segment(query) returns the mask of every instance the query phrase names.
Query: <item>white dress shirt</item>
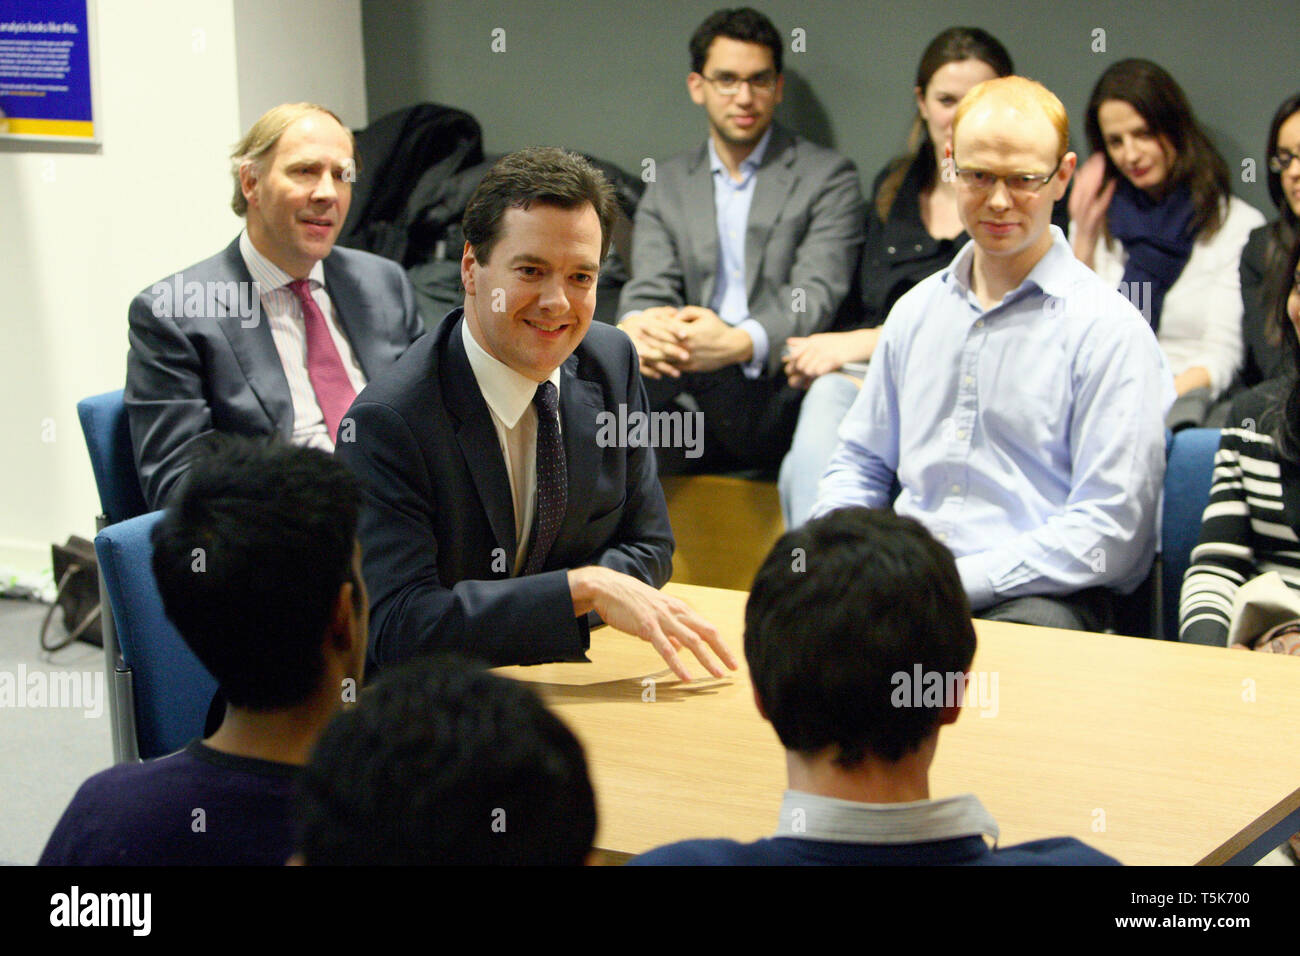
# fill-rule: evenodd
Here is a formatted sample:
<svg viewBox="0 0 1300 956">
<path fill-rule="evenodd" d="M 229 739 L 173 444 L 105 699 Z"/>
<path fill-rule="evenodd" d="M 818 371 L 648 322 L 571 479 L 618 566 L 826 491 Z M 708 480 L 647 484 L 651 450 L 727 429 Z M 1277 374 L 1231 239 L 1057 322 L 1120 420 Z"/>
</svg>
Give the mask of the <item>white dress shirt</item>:
<svg viewBox="0 0 1300 956">
<path fill-rule="evenodd" d="M 528 546 L 536 511 L 537 490 L 536 475 L 537 414 L 533 401 L 539 384 L 512 369 L 489 354 L 478 342 L 470 330 L 468 318 L 462 321 L 462 339 L 471 368 L 491 415 L 503 456 L 511 489 L 517 546 L 513 561 L 513 575 L 519 575 L 526 561 Z M 557 367 L 549 378 L 559 394 L 560 372 Z"/>
<path fill-rule="evenodd" d="M 291 442 L 295 445 L 318 448 L 331 453 L 334 449 L 315 391 L 308 375 L 305 322 L 300 302 L 288 285 L 294 278 L 257 251 L 245 229 L 239 237 L 240 252 L 252 277 L 259 287 L 262 312 L 267 321 L 288 382 L 293 404 L 294 420 Z M 332 302 L 324 286 L 323 262 L 317 261 L 308 276 L 313 297 L 321 311 L 353 388 L 358 393 L 366 386 L 366 378 L 342 329 Z"/>
</svg>

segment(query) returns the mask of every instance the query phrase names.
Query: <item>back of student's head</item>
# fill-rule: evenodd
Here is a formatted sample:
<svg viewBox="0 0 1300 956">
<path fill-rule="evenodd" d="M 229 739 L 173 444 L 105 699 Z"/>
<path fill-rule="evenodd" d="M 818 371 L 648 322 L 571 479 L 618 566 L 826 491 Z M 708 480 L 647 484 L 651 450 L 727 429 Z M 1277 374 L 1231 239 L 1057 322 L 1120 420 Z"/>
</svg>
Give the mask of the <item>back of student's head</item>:
<svg viewBox="0 0 1300 956">
<path fill-rule="evenodd" d="M 298 855 L 308 865 L 371 864 L 497 864 L 578 865 L 586 859 L 597 829 L 595 802 L 580 742 L 528 686 L 455 659 L 431 657 L 387 671 L 363 693 L 357 706 L 337 714 L 318 742 L 301 779 L 296 811 Z"/>
<path fill-rule="evenodd" d="M 167 614 L 191 649 L 217 681 L 230 704 L 254 710 L 280 709 L 305 702 L 320 686 L 324 669 L 322 644 L 343 583 L 352 581 L 354 602 L 363 600 L 364 591 L 355 577 L 353 561 L 360 496 L 356 481 L 344 466 L 323 451 L 292 446 L 281 441 L 217 435 L 197 457 L 153 533 L 153 569 Z"/>
<path fill-rule="evenodd" d="M 837 762 L 850 769 L 869 755 L 892 762 L 917 749 L 940 725 L 941 709 L 927 706 L 894 706 L 900 673 L 911 683 L 918 664 L 923 674 L 957 675 L 968 671 L 977 644 L 968 604 L 951 553 L 919 523 L 886 511 L 847 507 L 811 521 L 781 537 L 758 572 L 746 607 L 744 644 L 751 677 L 765 713 L 786 749 L 809 755 L 837 747 Z"/>
</svg>

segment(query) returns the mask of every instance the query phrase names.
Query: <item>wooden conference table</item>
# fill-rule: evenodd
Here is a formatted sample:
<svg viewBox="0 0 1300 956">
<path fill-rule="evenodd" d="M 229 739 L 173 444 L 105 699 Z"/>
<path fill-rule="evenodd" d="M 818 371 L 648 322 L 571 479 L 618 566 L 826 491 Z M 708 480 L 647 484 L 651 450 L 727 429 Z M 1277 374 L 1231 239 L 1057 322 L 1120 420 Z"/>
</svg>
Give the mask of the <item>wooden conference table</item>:
<svg viewBox="0 0 1300 956">
<path fill-rule="evenodd" d="M 931 775 L 932 797 L 973 791 L 999 823 L 1001 846 L 1053 835 L 1073 835 L 1131 865 L 1253 862 L 1300 827 L 1300 661 L 1266 654 L 977 621 L 979 644 L 972 671 L 984 674 L 989 694 L 967 705 L 957 723 L 944 729 Z M 784 750 L 756 711 L 743 658 L 743 592 L 671 584 L 665 589 L 689 602 L 715 624 L 741 660 L 741 669 L 725 679 L 713 680 L 688 651 L 682 655 L 696 681 L 683 685 L 647 643 L 604 627 L 592 632 L 590 662 L 504 668 L 499 672 L 532 683 L 585 743 L 599 805 L 598 846 L 616 859 L 672 841 L 694 837 L 758 838 L 773 833 L 785 784 Z"/>
</svg>

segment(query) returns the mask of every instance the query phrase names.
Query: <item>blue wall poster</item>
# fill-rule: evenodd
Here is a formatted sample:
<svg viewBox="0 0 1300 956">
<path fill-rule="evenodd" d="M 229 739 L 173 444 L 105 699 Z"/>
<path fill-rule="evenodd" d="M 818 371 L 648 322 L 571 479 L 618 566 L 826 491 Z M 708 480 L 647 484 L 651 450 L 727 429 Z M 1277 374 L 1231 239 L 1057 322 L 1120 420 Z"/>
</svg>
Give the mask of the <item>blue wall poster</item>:
<svg viewBox="0 0 1300 956">
<path fill-rule="evenodd" d="M 33 138 L 88 142 L 96 140 L 93 111 L 88 0 L 0 0 L 0 137 L 15 139 Z"/>
</svg>

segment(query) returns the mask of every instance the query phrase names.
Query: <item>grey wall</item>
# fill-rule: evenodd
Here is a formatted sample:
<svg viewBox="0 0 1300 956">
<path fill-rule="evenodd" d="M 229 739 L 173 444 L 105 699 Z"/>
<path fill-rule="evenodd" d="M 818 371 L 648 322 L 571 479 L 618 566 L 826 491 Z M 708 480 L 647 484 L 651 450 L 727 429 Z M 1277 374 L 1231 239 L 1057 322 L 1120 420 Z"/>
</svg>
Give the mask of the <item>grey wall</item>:
<svg viewBox="0 0 1300 956">
<path fill-rule="evenodd" d="M 786 96 L 777 117 L 803 134 L 841 150 L 858 164 L 865 190 L 879 168 L 902 148 L 912 113 L 910 91 L 919 54 L 932 35 L 953 24 L 981 25 L 1007 44 L 1019 72 L 1040 80 L 1060 96 L 1070 113 L 1076 147 L 1083 142 L 1082 112 L 1092 85 L 1108 64 L 1128 56 L 1144 56 L 1160 63 L 1178 80 L 1236 176 L 1236 193 L 1273 216 L 1264 182 L 1264 139 L 1273 109 L 1300 84 L 1294 0 L 1240 0 L 1234 4 L 1084 0 L 1076 3 L 958 0 L 893 3 L 840 0 L 774 0 L 757 4 L 786 36 Z M 368 102 L 371 119 L 412 103 L 434 101 L 465 108 L 482 122 L 488 152 L 503 152 L 529 144 L 563 145 L 613 161 L 636 174 L 644 157 L 661 158 L 703 141 L 704 115 L 685 95 L 689 33 L 720 3 L 605 0 L 601 3 L 485 0 L 362 0 Z M 791 53 L 789 39 L 796 28 L 804 31 L 807 52 Z M 1257 183 L 1242 182 L 1241 161 L 1255 158 Z M 505 52 L 492 52 L 494 30 L 504 30 Z M 1105 30 L 1105 52 L 1092 52 L 1096 29 Z"/>
</svg>

